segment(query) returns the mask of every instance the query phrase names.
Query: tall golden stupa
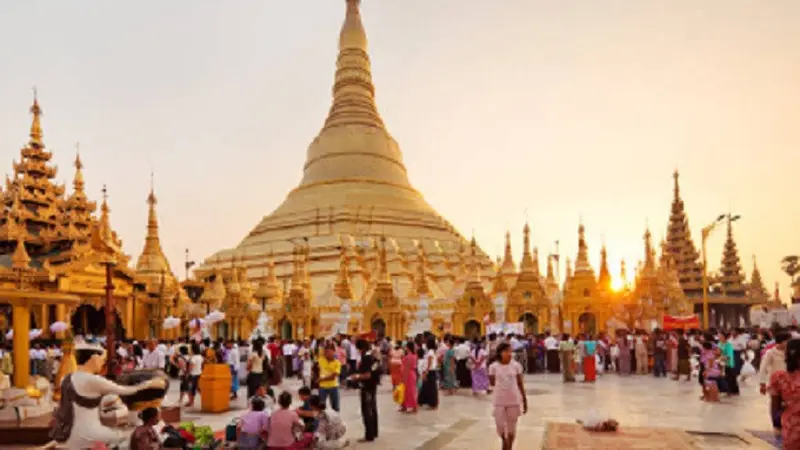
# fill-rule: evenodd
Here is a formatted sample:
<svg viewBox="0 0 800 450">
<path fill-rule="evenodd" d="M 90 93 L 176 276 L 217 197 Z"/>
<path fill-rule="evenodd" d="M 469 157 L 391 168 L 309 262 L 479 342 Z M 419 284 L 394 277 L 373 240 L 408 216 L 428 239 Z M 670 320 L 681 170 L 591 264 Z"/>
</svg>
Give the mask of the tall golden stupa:
<svg viewBox="0 0 800 450">
<path fill-rule="evenodd" d="M 375 249 L 385 241 L 389 259 L 417 253 L 417 244 L 421 243 L 432 259 L 456 262 L 468 249 L 469 243 L 451 224 L 435 211 L 409 181 L 399 146 L 387 129 L 376 105 L 366 36 L 359 9 L 360 0 L 346 0 L 346 17 L 339 36 L 339 48 L 330 110 L 321 130 L 309 146 L 300 183 L 272 213 L 264 217 L 235 248 L 219 251 L 194 271 L 200 278 L 209 277 L 215 269 L 225 272 L 234 264 L 246 267 L 247 279 L 251 281 L 265 280 L 273 262 L 276 279 L 288 290 L 294 266 L 295 249 L 303 249 L 312 297 L 322 295 L 336 280 L 339 269 L 341 247 L 352 247 L 364 256 L 368 265 L 377 265 L 378 254 Z M 481 250 L 477 248 L 478 266 L 483 283 L 490 284 L 492 262 Z M 353 285 L 355 297 L 362 296 L 368 283 Z M 431 275 L 440 278 L 447 276 L 443 269 Z M 397 275 L 390 266 L 391 277 Z"/>
</svg>

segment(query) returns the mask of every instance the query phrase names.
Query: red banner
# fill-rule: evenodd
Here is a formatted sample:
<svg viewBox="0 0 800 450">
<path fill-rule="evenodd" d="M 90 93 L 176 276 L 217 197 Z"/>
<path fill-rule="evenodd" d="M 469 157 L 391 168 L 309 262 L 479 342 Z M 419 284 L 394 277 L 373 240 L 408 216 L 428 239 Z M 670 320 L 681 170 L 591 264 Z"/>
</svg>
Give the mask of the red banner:
<svg viewBox="0 0 800 450">
<path fill-rule="evenodd" d="M 663 318 L 663 327 L 665 330 L 680 329 L 700 329 L 700 323 L 698 318 L 696 315 L 682 316 L 675 316 L 665 315 Z"/>
</svg>

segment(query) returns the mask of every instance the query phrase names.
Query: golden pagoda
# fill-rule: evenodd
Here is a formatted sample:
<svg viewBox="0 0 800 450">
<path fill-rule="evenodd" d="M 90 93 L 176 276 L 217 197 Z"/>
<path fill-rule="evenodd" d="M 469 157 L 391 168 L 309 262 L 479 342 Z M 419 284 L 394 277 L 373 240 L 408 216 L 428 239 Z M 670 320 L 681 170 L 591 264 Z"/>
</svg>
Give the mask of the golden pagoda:
<svg viewBox="0 0 800 450">
<path fill-rule="evenodd" d="M 268 215 L 234 248 L 217 252 L 195 270 L 195 276 L 203 280 L 213 275 L 214 270 L 229 265 L 236 254 L 246 251 L 245 278 L 256 283 L 261 282 L 269 265 L 273 264 L 277 279 L 285 283 L 292 279 L 297 257 L 292 256 L 296 247 L 304 250 L 302 267 L 307 286 L 302 293 L 310 308 L 315 296 L 324 295 L 337 278 L 340 261 L 340 241 L 351 242 L 356 255 L 351 261 L 351 284 L 354 305 L 364 310 L 375 295 L 371 286 L 388 295 L 388 286 L 397 284 L 397 295 L 405 299 L 411 291 L 413 274 L 403 267 L 402 259 L 416 254 L 418 241 L 431 256 L 431 280 L 442 285 L 446 292 L 452 291 L 457 276 L 451 270 L 464 259 L 461 254 L 468 245 L 466 239 L 447 221 L 431 207 L 409 181 L 399 146 L 389 133 L 376 105 L 365 31 L 363 25 L 358 0 L 347 0 L 344 20 L 339 37 L 339 49 L 333 86 L 331 107 L 320 131 L 309 146 L 300 183 L 273 212 Z M 482 283 L 489 287 L 494 271 L 491 259 L 477 247 L 475 265 Z M 363 317 L 365 322 L 387 327 L 383 313 L 374 312 L 374 317 Z M 391 252 L 384 275 L 377 272 L 381 252 Z M 300 291 L 295 289 L 289 295 L 298 300 Z M 386 278 L 379 283 L 373 278 L 379 275 Z M 378 240 L 387 242 L 385 248 L 378 245 Z M 305 335 L 311 333 L 306 324 Z"/>
<path fill-rule="evenodd" d="M 564 297 L 562 303 L 564 326 L 565 332 L 580 333 L 588 333 L 593 334 L 605 328 L 606 322 L 613 316 L 609 297 L 611 293 L 598 284 L 597 279 L 588 259 L 588 248 L 585 238 L 585 226 L 581 223 L 578 230 L 578 250 L 573 271 L 569 267 L 568 261 L 567 276 L 564 287 Z"/>
<path fill-rule="evenodd" d="M 508 296 L 505 321 L 510 322 L 523 322 L 527 332 L 537 332 L 541 329 L 548 328 L 549 320 L 550 300 L 547 296 L 544 281 L 539 270 L 538 259 L 538 253 L 535 249 L 531 254 L 530 233 L 530 225 L 526 223 L 523 229 L 523 251 L 518 273 Z"/>
<path fill-rule="evenodd" d="M 131 330 L 131 335 L 141 339 L 151 337 L 166 338 L 176 338 L 180 332 L 182 328 L 175 328 L 171 330 L 164 330 L 163 325 L 165 318 L 178 314 L 185 315 L 189 312 L 185 306 L 189 303 L 185 292 L 181 287 L 170 266 L 161 246 L 158 219 L 156 208 L 158 202 L 155 193 L 152 173 L 150 191 L 147 197 L 148 215 L 144 246 L 135 266 L 136 274 L 136 284 L 142 289 L 137 289 L 135 295 L 141 308 L 146 310 L 147 314 L 136 314 Z"/>
<path fill-rule="evenodd" d="M 681 284 L 687 296 L 692 297 L 702 296 L 702 266 L 699 262 L 699 254 L 692 239 L 688 220 L 685 210 L 684 202 L 680 194 L 679 173 L 676 169 L 673 175 L 674 184 L 673 189 L 674 194 L 668 226 L 667 239 L 668 250 L 677 267 Z"/>
</svg>

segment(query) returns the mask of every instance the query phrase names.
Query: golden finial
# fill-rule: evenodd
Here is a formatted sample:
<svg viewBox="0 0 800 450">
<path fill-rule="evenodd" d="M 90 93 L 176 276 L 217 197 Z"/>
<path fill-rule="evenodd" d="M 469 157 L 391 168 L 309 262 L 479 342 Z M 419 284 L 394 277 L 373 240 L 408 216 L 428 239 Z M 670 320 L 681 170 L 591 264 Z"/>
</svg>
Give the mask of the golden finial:
<svg viewBox="0 0 800 450">
<path fill-rule="evenodd" d="M 674 198 L 677 199 L 680 197 L 679 177 L 679 173 L 678 169 L 675 169 L 673 173 L 674 187 L 673 186 L 674 192 Z"/>
<path fill-rule="evenodd" d="M 84 166 L 83 165 L 80 156 L 80 142 L 76 142 L 75 146 L 76 150 L 76 156 L 74 164 L 75 168 L 80 171 Z"/>
<path fill-rule="evenodd" d="M 30 145 L 36 148 L 40 148 L 44 147 L 42 141 L 42 131 L 40 119 L 42 114 L 42 110 L 38 102 L 38 92 L 35 86 L 33 88 L 33 103 L 30 109 L 30 111 L 33 116 L 30 132 Z"/>
</svg>

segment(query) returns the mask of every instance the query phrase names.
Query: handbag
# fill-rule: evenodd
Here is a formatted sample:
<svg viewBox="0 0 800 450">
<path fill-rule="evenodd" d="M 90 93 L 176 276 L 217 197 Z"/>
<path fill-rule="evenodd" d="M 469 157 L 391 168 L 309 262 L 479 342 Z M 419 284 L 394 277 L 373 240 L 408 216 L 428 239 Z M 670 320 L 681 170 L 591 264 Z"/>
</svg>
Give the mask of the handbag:
<svg viewBox="0 0 800 450">
<path fill-rule="evenodd" d="M 398 405 L 403 403 L 405 395 L 405 385 L 401 383 L 396 386 L 395 387 L 393 391 L 393 401 Z"/>
</svg>

